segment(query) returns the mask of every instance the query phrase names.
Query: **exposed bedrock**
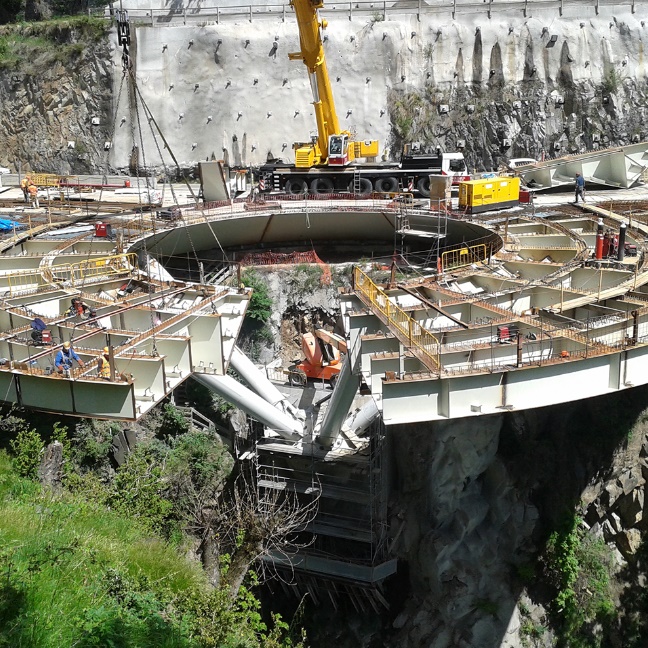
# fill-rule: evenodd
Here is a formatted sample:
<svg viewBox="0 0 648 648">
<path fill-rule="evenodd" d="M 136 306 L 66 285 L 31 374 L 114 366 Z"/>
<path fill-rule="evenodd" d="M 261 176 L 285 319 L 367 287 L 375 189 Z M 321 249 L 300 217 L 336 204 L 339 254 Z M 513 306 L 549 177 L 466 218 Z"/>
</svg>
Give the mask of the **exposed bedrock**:
<svg viewBox="0 0 648 648">
<path fill-rule="evenodd" d="M 505 413 L 501 415 L 389 428 L 390 444 L 394 459 L 394 493 L 391 503 L 391 532 L 409 582 L 409 593 L 402 607 L 393 613 L 385 645 L 402 647 L 461 648 L 540 645 L 521 635 L 520 600 L 525 599 L 525 614 L 537 604 L 546 630 L 545 641 L 553 635 L 545 614 L 542 582 L 522 582 L 520 575 L 542 550 L 548 536 L 566 514 L 579 509 L 592 533 L 606 540 L 619 570 L 631 563 L 645 525 L 643 509 L 648 444 L 644 410 L 648 390 L 638 388 L 632 392 L 533 411 Z M 619 583 L 619 592 L 629 584 Z"/>
</svg>

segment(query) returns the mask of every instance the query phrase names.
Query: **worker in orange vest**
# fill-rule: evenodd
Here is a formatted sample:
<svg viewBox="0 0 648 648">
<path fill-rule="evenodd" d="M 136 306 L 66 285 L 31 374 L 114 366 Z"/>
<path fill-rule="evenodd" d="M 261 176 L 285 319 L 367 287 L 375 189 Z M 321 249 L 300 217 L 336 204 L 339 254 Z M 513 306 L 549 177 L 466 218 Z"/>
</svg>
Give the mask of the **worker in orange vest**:
<svg viewBox="0 0 648 648">
<path fill-rule="evenodd" d="M 29 202 L 29 195 L 28 188 L 31 183 L 31 178 L 28 176 L 26 176 L 21 179 L 20 185 L 23 192 L 25 202 Z"/>
<path fill-rule="evenodd" d="M 31 200 L 31 204 L 32 208 L 39 208 L 38 192 L 38 188 L 35 184 L 30 184 L 28 188 L 29 195 Z"/>
</svg>

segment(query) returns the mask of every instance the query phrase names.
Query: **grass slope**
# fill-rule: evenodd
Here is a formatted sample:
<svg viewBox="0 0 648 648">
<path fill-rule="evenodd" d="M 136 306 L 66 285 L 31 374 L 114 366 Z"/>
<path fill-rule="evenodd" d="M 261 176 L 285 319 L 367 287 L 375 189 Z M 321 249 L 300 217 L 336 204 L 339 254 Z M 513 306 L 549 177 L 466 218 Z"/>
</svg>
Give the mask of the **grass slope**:
<svg viewBox="0 0 648 648">
<path fill-rule="evenodd" d="M 199 566 L 179 557 L 177 552 L 160 540 L 147 535 L 136 523 L 111 511 L 68 494 L 56 495 L 42 491 L 39 485 L 16 475 L 6 454 L 0 453 L 0 639 L 0 646 L 50 648 L 104 646 L 145 648 L 151 645 L 160 648 L 198 645 L 174 603 L 187 592 L 205 590 L 205 582 Z"/>
</svg>

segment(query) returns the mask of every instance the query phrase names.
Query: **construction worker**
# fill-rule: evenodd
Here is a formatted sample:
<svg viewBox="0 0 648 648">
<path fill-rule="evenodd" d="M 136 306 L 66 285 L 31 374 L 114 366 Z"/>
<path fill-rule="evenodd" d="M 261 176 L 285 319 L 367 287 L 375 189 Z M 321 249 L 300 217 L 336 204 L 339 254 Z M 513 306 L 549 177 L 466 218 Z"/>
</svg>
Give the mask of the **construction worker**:
<svg viewBox="0 0 648 648">
<path fill-rule="evenodd" d="M 26 176 L 21 179 L 20 185 L 23 192 L 25 202 L 29 202 L 29 195 L 28 188 L 31 183 L 31 179 L 30 176 Z"/>
<path fill-rule="evenodd" d="M 69 373 L 73 366 L 73 361 L 76 361 L 80 367 L 84 368 L 84 363 L 72 348 L 70 341 L 63 342 L 63 347 L 59 351 L 55 359 L 55 368 L 57 373 L 69 375 Z"/>
<path fill-rule="evenodd" d="M 39 208 L 38 191 L 38 187 L 33 184 L 29 184 L 28 189 L 29 194 L 31 202 L 31 208 Z"/>
<path fill-rule="evenodd" d="M 103 379 L 110 380 L 111 367 L 110 366 L 109 347 L 104 347 L 102 354 L 98 358 L 98 370 L 99 376 Z"/>
<path fill-rule="evenodd" d="M 585 196 L 584 198 L 585 190 L 585 184 L 583 176 L 578 172 L 576 172 L 575 177 L 575 203 L 579 203 L 578 202 L 579 195 L 583 203 L 585 203 Z"/>
</svg>

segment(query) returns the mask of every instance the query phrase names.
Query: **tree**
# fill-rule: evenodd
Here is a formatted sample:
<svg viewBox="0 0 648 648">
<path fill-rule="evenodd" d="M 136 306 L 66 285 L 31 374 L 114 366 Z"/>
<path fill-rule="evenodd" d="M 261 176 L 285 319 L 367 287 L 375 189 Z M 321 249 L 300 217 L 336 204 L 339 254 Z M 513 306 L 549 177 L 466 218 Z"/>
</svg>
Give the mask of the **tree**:
<svg viewBox="0 0 648 648">
<path fill-rule="evenodd" d="M 187 454 L 183 468 L 181 463 L 170 478 L 171 498 L 181 508 L 185 528 L 200 540 L 198 551 L 210 582 L 217 588 L 228 587 L 231 599 L 235 600 L 244 579 L 252 565 L 262 556 L 277 552 L 285 556 L 308 544 L 299 537 L 317 512 L 318 497 L 306 504 L 300 502 L 295 492 L 288 490 L 268 489 L 260 496 L 257 486 L 251 476 L 241 472 L 227 488 L 222 474 L 206 477 L 205 473 L 188 468 L 196 461 L 187 461 L 195 455 Z"/>
</svg>

